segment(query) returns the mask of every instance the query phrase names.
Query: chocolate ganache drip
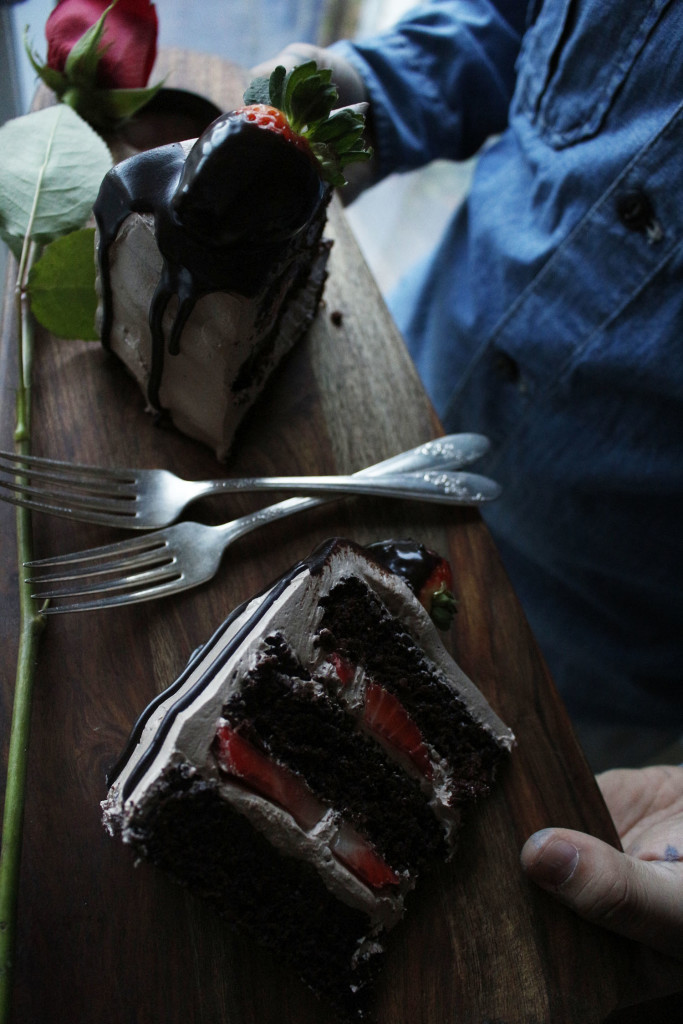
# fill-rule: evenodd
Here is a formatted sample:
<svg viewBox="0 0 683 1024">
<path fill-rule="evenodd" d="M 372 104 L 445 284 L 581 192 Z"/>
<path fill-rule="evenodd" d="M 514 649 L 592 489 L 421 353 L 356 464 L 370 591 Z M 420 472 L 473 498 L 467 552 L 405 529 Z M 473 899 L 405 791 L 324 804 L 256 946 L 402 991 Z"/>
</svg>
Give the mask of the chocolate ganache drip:
<svg viewBox="0 0 683 1024">
<path fill-rule="evenodd" d="M 101 341 L 109 349 L 113 317 L 113 300 L 109 263 L 110 249 L 125 219 L 133 213 L 153 215 L 156 241 L 164 262 L 148 315 L 152 342 L 148 400 L 153 408 L 160 410 L 159 396 L 166 348 L 171 355 L 179 352 L 181 333 L 198 299 L 211 292 L 226 291 L 253 298 L 274 268 L 285 261 L 295 238 L 308 226 L 330 191 L 321 178 L 314 160 L 278 134 L 265 131 L 230 112 L 215 120 L 195 143 L 186 158 L 182 145 L 175 143 L 136 155 L 115 166 L 104 178 L 94 210 L 99 233 L 98 257 L 102 296 Z M 178 308 L 167 340 L 163 334 L 163 316 L 172 297 L 177 296 Z"/>
<path fill-rule="evenodd" d="M 387 540 L 369 544 L 366 548 L 367 553 L 388 570 L 404 578 L 414 592 L 419 593 L 422 587 L 442 560 L 439 555 L 427 548 L 422 544 L 411 539 Z"/>
</svg>

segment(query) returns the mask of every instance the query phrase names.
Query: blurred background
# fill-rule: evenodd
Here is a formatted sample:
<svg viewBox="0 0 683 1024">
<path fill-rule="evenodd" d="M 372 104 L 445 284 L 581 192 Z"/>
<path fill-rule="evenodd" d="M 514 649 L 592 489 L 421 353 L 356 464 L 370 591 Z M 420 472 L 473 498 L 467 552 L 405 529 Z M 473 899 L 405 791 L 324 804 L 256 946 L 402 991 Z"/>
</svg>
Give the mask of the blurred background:
<svg viewBox="0 0 683 1024">
<path fill-rule="evenodd" d="M 199 0 L 155 0 L 159 21 L 159 47 L 178 47 L 216 54 L 247 67 L 272 57 L 289 42 L 303 41 L 326 45 L 338 38 L 359 38 L 376 33 L 397 20 L 416 0 Z M 419 171 L 391 177 L 360 197 L 347 208 L 348 219 L 383 294 L 388 297 L 406 272 L 436 244 L 454 206 L 459 202 L 470 180 L 471 164 L 456 165 L 439 161 Z M 24 51 L 24 30 L 32 47 L 42 58 L 46 52 L 44 26 L 55 0 L 0 0 L 0 123 L 28 111 L 37 81 Z M 0 241 L 0 291 L 5 279 L 6 250 Z"/>
</svg>

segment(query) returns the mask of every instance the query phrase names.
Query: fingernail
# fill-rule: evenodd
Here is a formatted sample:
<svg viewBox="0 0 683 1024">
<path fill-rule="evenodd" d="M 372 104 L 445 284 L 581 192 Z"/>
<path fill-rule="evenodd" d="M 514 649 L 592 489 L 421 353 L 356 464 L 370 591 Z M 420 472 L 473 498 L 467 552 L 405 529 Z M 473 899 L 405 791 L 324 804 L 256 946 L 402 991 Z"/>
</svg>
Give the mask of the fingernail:
<svg viewBox="0 0 683 1024">
<path fill-rule="evenodd" d="M 564 839 L 558 838 L 548 840 L 546 830 L 531 838 L 540 847 L 538 856 L 530 866 L 529 873 L 535 882 L 541 885 L 555 888 L 565 883 L 572 875 L 576 868 L 579 858 L 579 851 L 574 845 Z"/>
</svg>

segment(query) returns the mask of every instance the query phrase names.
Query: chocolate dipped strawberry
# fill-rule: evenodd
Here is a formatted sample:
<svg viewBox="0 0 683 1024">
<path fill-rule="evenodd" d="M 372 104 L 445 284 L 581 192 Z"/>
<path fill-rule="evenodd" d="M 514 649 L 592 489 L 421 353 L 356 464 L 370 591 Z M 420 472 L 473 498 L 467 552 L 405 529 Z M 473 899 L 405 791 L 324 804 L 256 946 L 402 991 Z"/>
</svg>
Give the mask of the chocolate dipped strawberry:
<svg viewBox="0 0 683 1024">
<path fill-rule="evenodd" d="M 245 104 L 215 120 L 197 142 L 187 157 L 171 206 L 184 231 L 217 247 L 264 249 L 288 239 L 304 228 L 331 187 L 345 184 L 343 169 L 348 163 L 370 157 L 362 141 L 364 118 L 356 108 L 333 109 L 338 97 L 329 72 L 310 61 L 287 73 L 281 65 L 267 78 L 256 79 L 245 93 Z"/>
<path fill-rule="evenodd" d="M 450 563 L 438 553 L 411 539 L 378 542 L 368 545 L 367 549 L 376 560 L 386 568 L 404 578 L 430 615 L 436 626 L 443 631 L 449 629 L 457 609 L 457 602 L 453 593 L 453 578 Z"/>
</svg>

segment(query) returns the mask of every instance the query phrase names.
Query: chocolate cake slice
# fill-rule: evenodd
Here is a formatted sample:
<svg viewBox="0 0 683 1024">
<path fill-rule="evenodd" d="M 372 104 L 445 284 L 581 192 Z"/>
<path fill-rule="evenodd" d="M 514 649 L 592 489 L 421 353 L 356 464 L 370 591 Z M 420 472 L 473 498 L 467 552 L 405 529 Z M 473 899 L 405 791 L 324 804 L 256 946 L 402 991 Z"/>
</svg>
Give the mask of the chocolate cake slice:
<svg viewBox="0 0 683 1024">
<path fill-rule="evenodd" d="M 514 737 L 447 653 L 431 620 L 406 577 L 388 568 L 398 550 L 418 572 L 433 557 L 417 544 L 383 545 L 373 551 L 339 539 L 327 542 L 268 589 L 235 611 L 191 660 L 182 675 L 142 714 L 113 776 L 103 815 L 108 830 L 212 903 L 229 920 L 283 957 L 313 990 L 329 999 L 345 1019 L 364 1018 L 385 932 L 402 917 L 405 897 L 431 860 L 452 853 L 464 808 L 490 791 L 497 766 L 511 748 Z"/>
<path fill-rule="evenodd" d="M 245 105 L 219 117 L 198 140 L 168 145 L 136 155 L 115 166 L 105 177 L 94 209 L 97 226 L 98 304 L 97 324 L 103 345 L 118 356 L 143 389 L 149 410 L 173 423 L 180 431 L 211 446 L 221 460 L 229 453 L 237 427 L 280 361 L 310 326 L 322 295 L 331 243 L 322 237 L 332 188 L 345 182 L 341 170 L 349 162 L 369 156 L 362 143 L 363 113 L 354 109 L 332 110 L 337 94 L 330 81 L 330 72 L 310 62 L 288 73 L 279 67 L 269 79 L 255 81 L 245 95 Z"/>
</svg>

